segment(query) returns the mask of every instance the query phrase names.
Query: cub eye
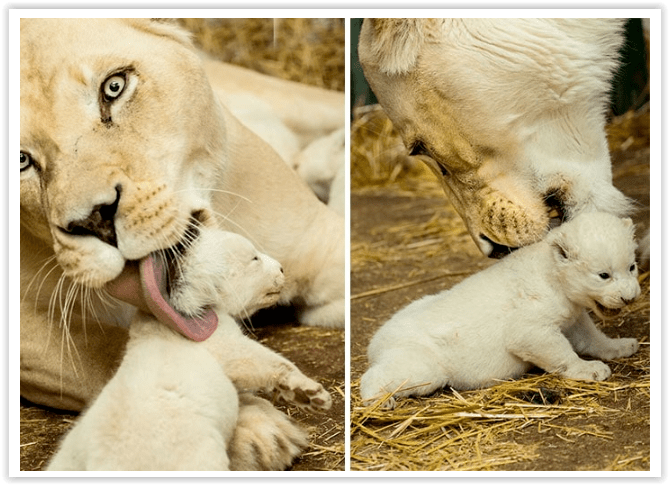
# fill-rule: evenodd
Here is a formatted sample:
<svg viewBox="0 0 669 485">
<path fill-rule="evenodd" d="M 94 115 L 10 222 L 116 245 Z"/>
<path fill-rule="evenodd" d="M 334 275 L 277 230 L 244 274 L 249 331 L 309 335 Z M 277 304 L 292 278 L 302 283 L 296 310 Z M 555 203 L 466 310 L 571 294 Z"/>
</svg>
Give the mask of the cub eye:
<svg viewBox="0 0 669 485">
<path fill-rule="evenodd" d="M 125 75 L 115 74 L 106 79 L 102 85 L 102 93 L 105 101 L 110 102 L 118 98 L 122 93 L 126 85 L 126 80 Z"/>
<path fill-rule="evenodd" d="M 257 256 L 255 256 L 252 261 L 259 261 L 259 257 Z"/>
<path fill-rule="evenodd" d="M 21 164 L 20 170 L 23 171 L 27 169 L 33 165 L 33 161 L 31 156 L 25 152 L 21 151 L 20 154 L 20 166 Z"/>
<path fill-rule="evenodd" d="M 610 278 L 610 277 L 609 273 L 603 272 L 604 273 L 599 273 L 599 277 L 604 280 L 606 280 Z"/>
<path fill-rule="evenodd" d="M 632 272 L 636 269 L 636 263 L 633 263 L 630 267 L 629 271 Z"/>
</svg>

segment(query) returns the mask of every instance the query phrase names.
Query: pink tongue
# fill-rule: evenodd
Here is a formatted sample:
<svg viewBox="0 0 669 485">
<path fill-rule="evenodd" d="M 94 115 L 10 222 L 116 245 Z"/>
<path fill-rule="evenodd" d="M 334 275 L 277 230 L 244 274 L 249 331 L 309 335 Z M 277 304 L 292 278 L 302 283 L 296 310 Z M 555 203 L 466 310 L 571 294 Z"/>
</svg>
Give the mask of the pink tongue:
<svg viewBox="0 0 669 485">
<path fill-rule="evenodd" d="M 208 338 L 217 328 L 218 320 L 216 313 L 208 308 L 203 316 L 196 318 L 185 317 L 169 305 L 166 299 L 166 273 L 161 260 L 152 254 L 140 260 L 138 267 L 136 263 L 128 263 L 120 276 L 105 286 L 111 295 L 121 300 L 132 304 L 143 310 L 151 313 L 161 322 L 194 341 L 202 341 Z"/>
</svg>

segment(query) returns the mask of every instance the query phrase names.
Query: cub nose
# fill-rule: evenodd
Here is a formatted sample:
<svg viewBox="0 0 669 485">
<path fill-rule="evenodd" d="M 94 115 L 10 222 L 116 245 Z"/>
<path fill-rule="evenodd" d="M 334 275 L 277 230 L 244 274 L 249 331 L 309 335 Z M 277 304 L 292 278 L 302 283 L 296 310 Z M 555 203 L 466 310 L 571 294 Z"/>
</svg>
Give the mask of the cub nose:
<svg viewBox="0 0 669 485">
<path fill-rule="evenodd" d="M 120 185 L 115 186 L 116 197 L 114 201 L 110 203 L 94 205 L 88 217 L 82 219 L 69 222 L 66 227 L 59 227 L 64 232 L 73 236 L 95 236 L 100 240 L 117 248 L 117 238 L 115 228 L 114 219 L 117 211 L 122 189 Z"/>
</svg>

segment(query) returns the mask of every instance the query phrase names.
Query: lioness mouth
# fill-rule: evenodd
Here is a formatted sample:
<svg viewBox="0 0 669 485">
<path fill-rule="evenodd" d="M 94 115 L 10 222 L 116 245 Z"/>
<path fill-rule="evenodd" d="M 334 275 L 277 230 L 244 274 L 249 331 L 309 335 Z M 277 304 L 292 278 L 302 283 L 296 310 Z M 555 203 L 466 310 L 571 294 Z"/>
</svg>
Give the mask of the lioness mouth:
<svg viewBox="0 0 669 485">
<path fill-rule="evenodd" d="M 506 246 L 495 242 L 483 234 L 479 236 L 484 240 L 488 242 L 492 247 L 492 251 L 488 255 L 489 258 L 496 259 L 500 259 L 514 251 L 519 248 Z"/>
<path fill-rule="evenodd" d="M 566 217 L 565 212 L 565 207 L 563 201 L 564 192 L 560 189 L 554 189 L 546 194 L 544 197 L 544 202 L 548 209 L 549 225 L 549 230 L 559 226 L 564 222 Z"/>
<path fill-rule="evenodd" d="M 133 261 L 126 263 L 126 267 L 119 277 L 106 285 L 107 291 L 113 296 L 155 316 L 159 321 L 190 339 L 197 341 L 202 341 L 208 338 L 217 328 L 218 320 L 216 313 L 211 309 L 203 309 L 203 314 L 195 317 L 185 316 L 169 304 L 170 287 L 177 281 L 178 273 L 178 259 L 186 253 L 190 244 L 199 234 L 198 223 L 197 219 L 192 219 L 181 241 L 176 245 L 167 249 L 156 251 L 138 261 Z"/>
</svg>

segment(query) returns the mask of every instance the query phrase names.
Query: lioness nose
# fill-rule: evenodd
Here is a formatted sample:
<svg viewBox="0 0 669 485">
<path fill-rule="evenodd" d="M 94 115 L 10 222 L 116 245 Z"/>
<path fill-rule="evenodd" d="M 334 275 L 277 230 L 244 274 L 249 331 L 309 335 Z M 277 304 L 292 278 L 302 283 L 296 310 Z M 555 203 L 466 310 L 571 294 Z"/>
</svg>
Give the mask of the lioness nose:
<svg viewBox="0 0 669 485">
<path fill-rule="evenodd" d="M 112 203 L 95 205 L 92 209 L 90 213 L 86 218 L 69 222 L 66 227 L 59 228 L 66 233 L 75 236 L 94 236 L 102 241 L 117 248 L 117 239 L 114 221 L 121 195 L 121 185 L 115 186 L 116 198 Z"/>
</svg>

